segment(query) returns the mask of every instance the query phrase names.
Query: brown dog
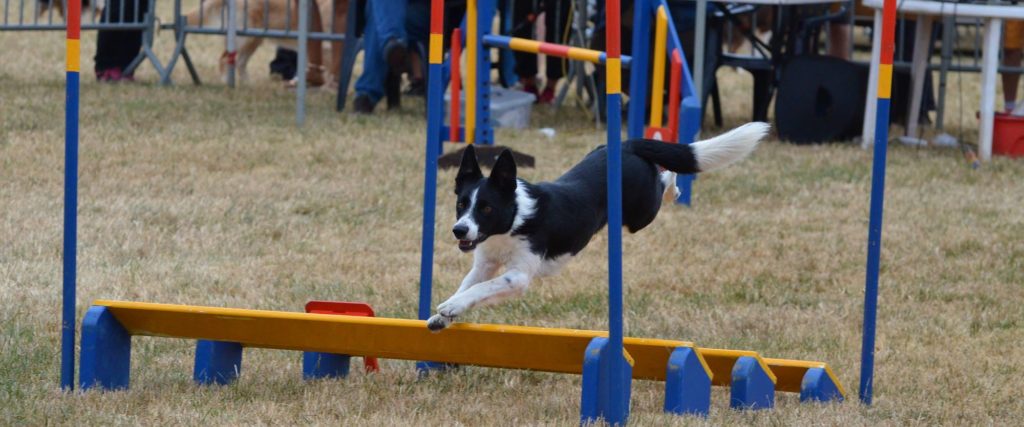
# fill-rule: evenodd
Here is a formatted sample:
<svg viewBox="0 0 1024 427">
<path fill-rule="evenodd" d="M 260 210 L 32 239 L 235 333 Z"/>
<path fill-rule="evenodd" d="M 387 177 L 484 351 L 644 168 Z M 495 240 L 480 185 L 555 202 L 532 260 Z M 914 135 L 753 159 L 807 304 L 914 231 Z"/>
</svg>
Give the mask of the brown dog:
<svg viewBox="0 0 1024 427">
<path fill-rule="evenodd" d="M 228 1 L 236 1 L 237 28 L 258 31 L 263 29 L 276 30 L 298 30 L 298 0 L 250 0 L 247 5 L 245 0 L 204 0 L 200 7 L 186 15 L 187 26 L 218 27 L 222 24 L 221 15 L 226 16 L 226 5 Z M 342 42 L 331 42 L 331 62 L 329 71 L 325 76 L 322 55 L 321 41 L 310 40 L 307 45 L 309 60 L 307 72 L 307 81 L 312 86 L 320 86 L 327 82 L 335 82 L 340 70 Z M 315 0 L 317 6 L 310 11 L 310 32 L 320 32 L 331 25 L 332 3 L 334 22 L 330 32 L 340 34 L 345 32 L 349 0 Z M 239 46 L 235 62 L 240 83 L 247 80 L 247 63 L 254 53 L 264 41 L 264 37 L 238 37 Z M 297 50 L 297 40 L 292 38 L 276 38 L 266 37 L 279 46 Z M 220 59 L 219 70 L 225 79 L 230 59 L 226 51 Z"/>
</svg>

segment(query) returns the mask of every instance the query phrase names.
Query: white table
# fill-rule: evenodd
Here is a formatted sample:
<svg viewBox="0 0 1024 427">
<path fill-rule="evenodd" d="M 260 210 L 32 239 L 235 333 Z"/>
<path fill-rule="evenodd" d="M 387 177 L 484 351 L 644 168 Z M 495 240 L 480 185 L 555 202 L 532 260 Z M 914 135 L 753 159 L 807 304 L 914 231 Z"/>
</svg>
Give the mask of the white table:
<svg viewBox="0 0 1024 427">
<path fill-rule="evenodd" d="M 980 101 L 979 155 L 983 161 L 991 160 L 993 125 L 995 111 L 995 90 L 1001 41 L 1002 23 L 1004 19 L 1024 19 L 1024 6 L 1013 6 L 953 3 L 930 0 L 898 0 L 898 12 L 912 14 L 917 16 L 911 76 L 912 86 L 911 101 L 908 106 L 907 135 L 915 136 L 918 120 L 925 76 L 932 23 L 936 16 L 951 16 L 977 18 L 985 20 L 983 44 L 982 75 L 982 90 Z M 875 9 L 872 54 L 863 129 L 863 139 L 865 146 L 873 144 L 877 98 L 877 88 L 881 37 L 883 0 L 864 0 L 864 5 Z"/>
</svg>

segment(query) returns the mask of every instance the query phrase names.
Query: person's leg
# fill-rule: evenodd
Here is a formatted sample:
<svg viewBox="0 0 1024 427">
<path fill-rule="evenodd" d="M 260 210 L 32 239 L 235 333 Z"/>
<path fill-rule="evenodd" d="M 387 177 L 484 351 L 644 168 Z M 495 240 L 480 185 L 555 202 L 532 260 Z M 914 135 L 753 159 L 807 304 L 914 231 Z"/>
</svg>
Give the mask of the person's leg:
<svg viewBox="0 0 1024 427">
<path fill-rule="evenodd" d="M 514 0 L 512 11 L 514 27 L 511 36 L 519 38 L 534 39 L 534 26 L 532 22 L 535 18 L 535 0 Z M 514 72 L 519 78 L 524 90 L 539 96 L 539 93 L 536 82 L 536 77 L 538 70 L 538 60 L 536 54 L 515 51 L 514 56 L 515 63 Z"/>
<path fill-rule="evenodd" d="M 98 31 L 96 54 L 94 58 L 94 68 L 98 81 L 119 81 L 126 78 L 131 79 L 130 75 L 124 75 L 125 68 L 131 63 L 138 54 L 142 44 L 142 31 Z M 107 11 L 101 18 L 101 22 L 108 23 L 121 22 L 121 14 L 123 9 L 125 22 L 131 22 L 136 20 L 136 14 L 140 22 L 149 4 L 146 0 L 110 0 L 106 6 Z M 139 7 L 135 8 L 137 2 Z"/>
<path fill-rule="evenodd" d="M 1007 21 L 1004 30 L 1004 56 L 1003 65 L 1010 67 L 1020 67 L 1022 64 L 1022 48 L 1024 48 L 1024 21 Z M 1020 75 L 1016 73 L 1002 73 L 1002 79 L 1004 98 L 1004 110 L 1008 112 L 1013 110 L 1016 106 L 1016 102 Z"/>
<path fill-rule="evenodd" d="M 366 25 L 364 35 L 364 51 L 363 70 L 356 82 L 355 87 L 356 96 L 353 102 L 354 110 L 358 113 L 371 113 L 375 105 L 384 95 L 384 86 L 388 70 L 387 64 L 382 57 L 379 37 L 380 33 L 377 29 L 378 21 L 374 19 L 375 8 L 366 7 Z"/>
<path fill-rule="evenodd" d="M 384 59 L 390 67 L 404 70 L 408 52 L 408 39 L 405 27 L 407 0 L 373 0 L 368 2 L 374 17 L 377 34 L 377 44 Z"/>
<path fill-rule="evenodd" d="M 425 0 L 410 0 L 407 7 L 405 24 L 409 45 L 421 45 L 429 49 L 430 19 L 430 3 Z M 426 77 L 424 60 L 419 53 L 419 49 L 412 49 L 409 58 L 409 75 L 410 87 L 406 93 L 417 96 L 425 96 L 426 92 L 425 81 Z"/>
<path fill-rule="evenodd" d="M 307 84 L 314 87 L 322 86 L 325 82 L 323 72 L 322 41 L 318 40 L 308 39 L 307 44 L 308 64 L 304 64 L 306 68 L 306 76 Z M 311 1 L 309 14 L 310 32 L 315 33 L 323 32 L 324 28 L 318 1 Z M 296 10 L 298 10 L 299 0 L 295 0 L 296 4 Z"/>
<path fill-rule="evenodd" d="M 570 0 L 546 0 L 545 5 L 545 41 L 562 45 L 566 41 L 563 37 L 570 26 Z M 567 64 L 566 59 L 560 57 L 548 55 L 546 59 L 546 68 L 545 73 L 547 78 L 545 86 L 538 99 L 540 103 L 552 103 L 555 96 L 555 89 L 559 81 L 564 75 Z"/>
<path fill-rule="evenodd" d="M 829 36 L 828 55 L 847 60 L 851 59 L 850 26 L 845 23 L 831 23 L 828 30 Z"/>
</svg>

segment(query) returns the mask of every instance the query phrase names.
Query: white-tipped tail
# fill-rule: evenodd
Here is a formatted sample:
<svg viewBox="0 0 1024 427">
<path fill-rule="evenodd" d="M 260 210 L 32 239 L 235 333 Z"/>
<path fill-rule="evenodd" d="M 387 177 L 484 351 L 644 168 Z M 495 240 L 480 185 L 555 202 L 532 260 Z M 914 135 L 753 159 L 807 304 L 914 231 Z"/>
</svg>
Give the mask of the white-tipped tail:
<svg viewBox="0 0 1024 427">
<path fill-rule="evenodd" d="M 698 167 L 701 172 L 706 172 L 721 168 L 747 157 L 770 130 L 770 125 L 762 122 L 751 122 L 716 137 L 691 144 L 696 158 Z"/>
</svg>

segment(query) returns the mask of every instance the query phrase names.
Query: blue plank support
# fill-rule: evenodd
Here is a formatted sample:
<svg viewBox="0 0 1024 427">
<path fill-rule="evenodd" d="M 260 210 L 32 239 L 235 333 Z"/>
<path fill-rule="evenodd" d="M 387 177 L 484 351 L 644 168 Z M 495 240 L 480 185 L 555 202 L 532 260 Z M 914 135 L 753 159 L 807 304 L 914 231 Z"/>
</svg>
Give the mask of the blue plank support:
<svg viewBox="0 0 1024 427">
<path fill-rule="evenodd" d="M 608 338 L 598 337 L 592 339 L 585 352 L 583 370 L 581 409 L 581 424 L 590 424 L 603 420 L 612 425 L 621 425 L 628 421 L 631 389 L 632 367 L 625 357 L 623 351 L 612 346 Z"/>
<path fill-rule="evenodd" d="M 730 407 L 734 409 L 747 409 L 752 410 L 769 409 L 774 407 L 775 396 L 774 383 L 755 358 L 747 356 L 743 356 L 738 359 L 732 371 Z"/>
<path fill-rule="evenodd" d="M 129 388 L 130 378 L 131 336 L 107 308 L 100 306 L 93 306 L 88 310 L 83 320 L 82 327 L 80 369 L 80 387 L 84 390 L 95 388 L 110 390 Z"/>
<path fill-rule="evenodd" d="M 196 383 L 202 385 L 226 385 L 236 380 L 241 368 L 243 346 L 238 343 L 204 340 L 198 340 L 196 347 L 194 370 L 193 378 Z"/>
<path fill-rule="evenodd" d="M 346 355 L 316 352 L 303 352 L 303 378 L 308 380 L 330 378 L 343 378 L 348 376 L 350 369 L 350 356 Z"/>
<path fill-rule="evenodd" d="M 664 412 L 683 415 L 709 416 L 711 397 L 711 379 L 693 348 L 679 347 L 674 350 L 670 356 L 667 366 L 665 388 Z"/>
<path fill-rule="evenodd" d="M 837 386 L 824 368 L 811 368 L 805 374 L 801 383 L 800 402 L 829 402 L 831 401 L 842 402 L 844 399 Z"/>
</svg>

